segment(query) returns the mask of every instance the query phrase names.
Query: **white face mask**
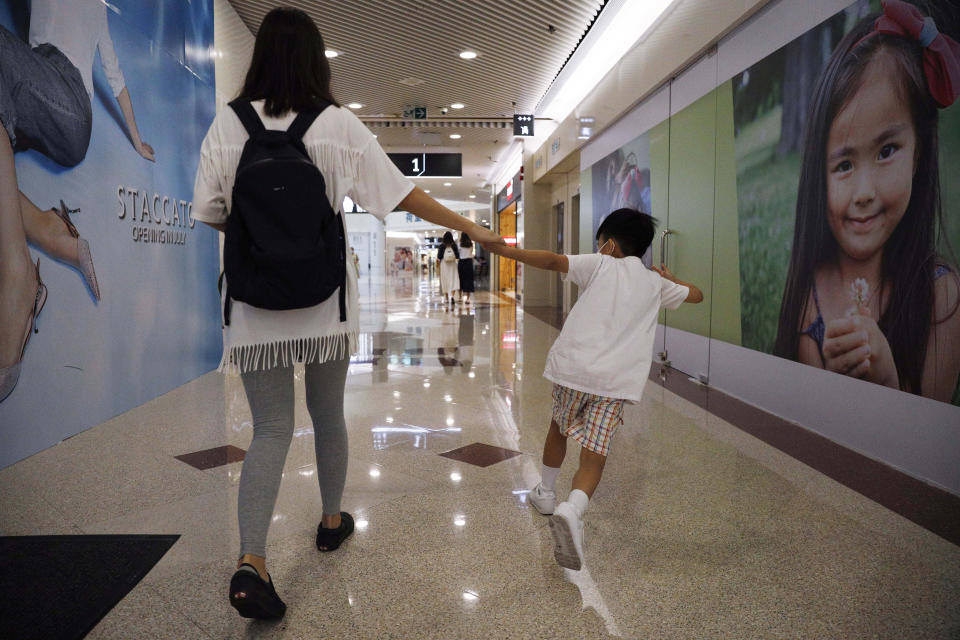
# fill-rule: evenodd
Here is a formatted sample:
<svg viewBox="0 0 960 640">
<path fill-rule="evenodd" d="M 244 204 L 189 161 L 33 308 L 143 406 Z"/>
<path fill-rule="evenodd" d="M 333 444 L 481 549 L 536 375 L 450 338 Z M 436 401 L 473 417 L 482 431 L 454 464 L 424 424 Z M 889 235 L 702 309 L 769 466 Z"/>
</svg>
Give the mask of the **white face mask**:
<svg viewBox="0 0 960 640">
<path fill-rule="evenodd" d="M 601 255 L 607 255 L 609 254 L 604 254 L 603 251 L 606 247 L 606 246 L 612 242 L 612 239 L 609 239 L 606 241 L 598 248 L 597 253 Z"/>
</svg>

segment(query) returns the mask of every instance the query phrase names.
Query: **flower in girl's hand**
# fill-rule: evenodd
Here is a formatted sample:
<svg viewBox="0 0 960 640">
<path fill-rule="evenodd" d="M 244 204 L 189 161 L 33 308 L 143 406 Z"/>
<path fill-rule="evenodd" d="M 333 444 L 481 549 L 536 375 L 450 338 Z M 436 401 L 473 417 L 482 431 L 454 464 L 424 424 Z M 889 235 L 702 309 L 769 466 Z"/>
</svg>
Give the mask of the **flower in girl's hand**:
<svg viewBox="0 0 960 640">
<path fill-rule="evenodd" d="M 856 278 L 851 285 L 851 297 L 853 301 L 858 308 L 866 305 L 866 303 L 869 297 L 869 283 L 863 278 Z"/>
</svg>

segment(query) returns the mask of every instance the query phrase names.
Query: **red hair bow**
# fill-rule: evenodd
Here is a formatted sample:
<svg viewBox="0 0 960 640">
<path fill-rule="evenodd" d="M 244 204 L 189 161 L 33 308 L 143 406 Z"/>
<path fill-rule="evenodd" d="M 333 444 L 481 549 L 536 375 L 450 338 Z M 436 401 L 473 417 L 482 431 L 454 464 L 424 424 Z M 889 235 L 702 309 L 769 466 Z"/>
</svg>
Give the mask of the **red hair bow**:
<svg viewBox="0 0 960 640">
<path fill-rule="evenodd" d="M 901 0 L 883 0 L 884 14 L 875 21 L 875 32 L 910 38 L 917 41 L 923 48 L 923 65 L 931 96 L 941 109 L 953 104 L 960 94 L 960 44 L 938 31 L 933 19 L 925 16 L 914 6 Z"/>
</svg>

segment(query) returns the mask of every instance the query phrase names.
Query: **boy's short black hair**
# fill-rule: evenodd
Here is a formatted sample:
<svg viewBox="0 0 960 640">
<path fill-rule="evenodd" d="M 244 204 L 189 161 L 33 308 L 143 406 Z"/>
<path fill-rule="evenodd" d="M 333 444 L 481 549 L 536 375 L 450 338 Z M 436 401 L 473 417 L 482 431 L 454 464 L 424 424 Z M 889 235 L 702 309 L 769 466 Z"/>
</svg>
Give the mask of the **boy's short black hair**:
<svg viewBox="0 0 960 640">
<path fill-rule="evenodd" d="M 597 236 L 598 242 L 601 235 L 616 242 L 625 256 L 635 256 L 641 259 L 653 241 L 657 220 L 648 214 L 630 208 L 621 208 L 611 213 L 603 220 L 598 229 Z"/>
</svg>

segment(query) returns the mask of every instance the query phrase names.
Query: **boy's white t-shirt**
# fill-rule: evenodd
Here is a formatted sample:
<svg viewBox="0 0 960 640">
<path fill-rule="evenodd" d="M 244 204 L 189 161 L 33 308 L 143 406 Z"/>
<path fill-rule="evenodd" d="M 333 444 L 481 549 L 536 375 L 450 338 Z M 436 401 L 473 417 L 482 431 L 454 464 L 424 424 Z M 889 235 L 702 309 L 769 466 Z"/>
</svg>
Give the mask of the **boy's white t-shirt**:
<svg viewBox="0 0 960 640">
<path fill-rule="evenodd" d="M 689 288 L 666 279 L 647 268 L 638 257 L 615 258 L 598 254 L 568 256 L 569 268 L 565 278 L 580 287 L 579 296 L 547 358 L 544 376 L 552 382 L 580 391 L 606 397 L 637 401 L 641 398 L 651 365 L 658 315 L 661 308 L 676 309 L 688 296 Z"/>
</svg>

